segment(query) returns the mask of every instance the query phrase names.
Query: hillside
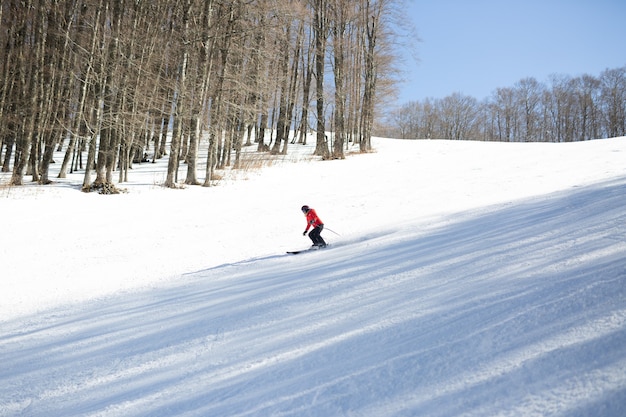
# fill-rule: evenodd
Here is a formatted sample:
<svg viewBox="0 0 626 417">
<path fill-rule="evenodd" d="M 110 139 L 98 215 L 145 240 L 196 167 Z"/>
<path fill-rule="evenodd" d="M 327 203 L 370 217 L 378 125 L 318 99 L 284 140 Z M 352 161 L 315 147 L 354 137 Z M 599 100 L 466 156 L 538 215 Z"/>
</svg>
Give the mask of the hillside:
<svg viewBox="0 0 626 417">
<path fill-rule="evenodd" d="M 626 405 L 626 138 L 566 144 L 513 144 L 468 142 L 375 140 L 376 153 L 349 157 L 346 161 L 284 163 L 246 174 L 242 180 L 212 188 L 163 189 L 146 164 L 132 172 L 127 194 L 104 196 L 77 192 L 71 179 L 47 188 L 3 189 L 0 195 L 3 215 L 11 221 L 3 227 L 6 244 L 1 247 L 3 304 L 0 308 L 0 415 L 57 416 L 522 416 L 624 416 Z M 292 256 L 284 251 L 308 246 L 300 205 L 313 205 L 329 227 L 323 234 L 332 244 L 329 249 Z"/>
</svg>

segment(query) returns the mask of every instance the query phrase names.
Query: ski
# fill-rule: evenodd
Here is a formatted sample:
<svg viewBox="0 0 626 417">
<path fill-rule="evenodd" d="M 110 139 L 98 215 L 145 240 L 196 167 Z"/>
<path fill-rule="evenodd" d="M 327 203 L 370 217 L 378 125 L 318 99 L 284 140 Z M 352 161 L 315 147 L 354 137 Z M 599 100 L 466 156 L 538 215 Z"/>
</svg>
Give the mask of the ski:
<svg viewBox="0 0 626 417">
<path fill-rule="evenodd" d="M 288 251 L 285 253 L 290 254 L 298 254 L 306 252 L 318 250 L 326 248 L 328 248 L 329 245 L 327 245 L 323 247 L 315 246 L 305 249 L 292 251 Z"/>
<path fill-rule="evenodd" d="M 289 251 L 285 252 L 288 254 L 298 254 L 315 250 L 317 250 L 317 247 L 313 248 L 309 248 L 301 250 Z"/>
</svg>

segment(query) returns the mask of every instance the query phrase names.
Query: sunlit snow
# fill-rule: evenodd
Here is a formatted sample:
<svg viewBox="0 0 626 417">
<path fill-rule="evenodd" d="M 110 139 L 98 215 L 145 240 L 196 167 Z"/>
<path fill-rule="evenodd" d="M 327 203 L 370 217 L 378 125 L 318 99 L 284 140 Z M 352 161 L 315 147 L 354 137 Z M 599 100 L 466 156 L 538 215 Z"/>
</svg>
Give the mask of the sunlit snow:
<svg viewBox="0 0 626 417">
<path fill-rule="evenodd" d="M 288 156 L 262 169 L 235 173 L 211 188 L 189 186 L 181 190 L 163 188 L 166 160 L 133 166 L 124 194 L 106 196 L 79 192 L 82 172 L 48 186 L 0 187 L 1 238 L 0 255 L 0 416 L 626 416 L 626 137 L 565 144 L 374 140 L 375 152 L 332 162 L 310 157 L 312 146 L 290 145 Z M 322 233 L 330 248 L 291 256 L 284 251 L 307 248 L 311 242 L 301 234 L 306 224 L 299 208 L 304 204 L 314 207 L 328 228 Z"/>
</svg>

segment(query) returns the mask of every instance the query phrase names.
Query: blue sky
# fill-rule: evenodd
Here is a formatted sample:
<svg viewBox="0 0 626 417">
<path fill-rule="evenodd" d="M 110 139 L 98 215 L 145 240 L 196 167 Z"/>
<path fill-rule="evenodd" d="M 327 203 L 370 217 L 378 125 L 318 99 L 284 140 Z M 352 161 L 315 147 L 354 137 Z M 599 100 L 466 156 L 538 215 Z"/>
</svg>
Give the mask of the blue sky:
<svg viewBox="0 0 626 417">
<path fill-rule="evenodd" d="M 527 77 L 533 77 L 541 82 L 548 83 L 550 74 L 577 76 L 584 74 L 599 76 L 603 70 L 626 66 L 626 0 L 527 0 L 523 1 L 491 0 L 407 0 L 407 18 L 415 28 L 421 40 L 416 46 L 419 62 L 406 57 L 404 68 L 406 81 L 400 88 L 399 103 L 422 100 L 428 97 L 442 98 L 456 92 L 483 100 L 499 87 L 513 87 L 516 82 Z"/>
</svg>

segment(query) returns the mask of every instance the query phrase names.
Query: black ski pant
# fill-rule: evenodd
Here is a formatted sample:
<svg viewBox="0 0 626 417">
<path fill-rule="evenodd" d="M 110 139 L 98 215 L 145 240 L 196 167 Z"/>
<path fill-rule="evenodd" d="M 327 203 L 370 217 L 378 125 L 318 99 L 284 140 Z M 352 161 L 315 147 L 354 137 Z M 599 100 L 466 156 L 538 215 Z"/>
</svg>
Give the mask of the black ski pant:
<svg viewBox="0 0 626 417">
<path fill-rule="evenodd" d="M 326 246 L 326 242 L 324 240 L 320 235 L 323 229 L 324 225 L 319 225 L 311 230 L 311 232 L 309 232 L 309 236 L 315 246 Z"/>
</svg>

